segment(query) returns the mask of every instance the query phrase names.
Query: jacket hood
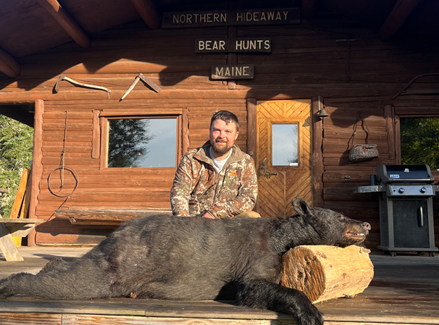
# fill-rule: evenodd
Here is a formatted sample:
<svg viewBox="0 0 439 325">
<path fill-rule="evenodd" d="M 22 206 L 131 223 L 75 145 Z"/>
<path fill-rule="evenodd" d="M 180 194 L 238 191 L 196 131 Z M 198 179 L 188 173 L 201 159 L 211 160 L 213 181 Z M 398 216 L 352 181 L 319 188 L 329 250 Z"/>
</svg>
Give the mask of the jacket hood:
<svg viewBox="0 0 439 325">
<path fill-rule="evenodd" d="M 210 149 L 212 146 L 209 140 L 202 147 L 198 148 L 197 152 L 194 154 L 194 158 L 209 164 L 209 165 L 213 165 L 213 162 L 209 154 Z M 232 153 L 227 162 L 227 165 L 242 160 L 246 158 L 246 154 L 240 150 L 239 146 L 235 143 L 232 148 L 233 149 Z"/>
</svg>

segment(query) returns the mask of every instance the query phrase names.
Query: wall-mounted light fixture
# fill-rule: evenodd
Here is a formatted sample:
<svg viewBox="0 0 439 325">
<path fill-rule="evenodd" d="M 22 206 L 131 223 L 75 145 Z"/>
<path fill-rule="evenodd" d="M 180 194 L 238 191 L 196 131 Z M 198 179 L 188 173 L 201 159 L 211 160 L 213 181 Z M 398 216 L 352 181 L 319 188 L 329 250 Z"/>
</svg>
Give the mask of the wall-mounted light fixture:
<svg viewBox="0 0 439 325">
<path fill-rule="evenodd" d="M 328 117 L 329 115 L 326 111 L 324 107 L 321 107 L 322 103 L 321 98 L 322 97 L 318 96 L 318 116 L 321 118 Z"/>
<path fill-rule="evenodd" d="M 327 117 L 330 115 L 326 112 L 325 108 L 321 108 L 323 109 L 319 110 L 319 112 L 318 116 L 321 118 Z"/>
</svg>

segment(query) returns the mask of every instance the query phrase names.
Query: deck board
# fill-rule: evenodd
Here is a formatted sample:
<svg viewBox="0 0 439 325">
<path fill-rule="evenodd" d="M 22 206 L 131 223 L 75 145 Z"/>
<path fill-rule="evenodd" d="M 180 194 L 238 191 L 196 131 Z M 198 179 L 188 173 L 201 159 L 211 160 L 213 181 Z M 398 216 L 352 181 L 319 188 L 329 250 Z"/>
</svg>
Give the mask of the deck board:
<svg viewBox="0 0 439 325">
<path fill-rule="evenodd" d="M 264 310 L 236 306 L 228 302 L 206 301 L 171 301 L 123 298 L 80 301 L 53 301 L 21 296 L 14 296 L 0 301 L 0 324 L 15 325 L 21 324 L 66 325 L 80 324 L 155 325 L 277 325 L 296 324 L 290 316 Z M 342 298 L 316 304 L 320 311 L 324 313 L 325 325 L 402 325 L 439 324 L 439 257 L 401 256 L 394 257 L 370 255 L 375 267 L 375 276 L 368 288 L 362 293 L 351 299 Z M 7 262 L 0 260 L 0 278 L 12 273 L 27 271 L 35 272 L 51 258 L 59 256 L 75 258 L 83 254 L 71 255 L 66 248 L 63 256 L 55 249 L 48 247 L 44 250 L 39 249 L 27 250 L 21 247 L 21 252 L 25 258 L 24 262 Z"/>
</svg>

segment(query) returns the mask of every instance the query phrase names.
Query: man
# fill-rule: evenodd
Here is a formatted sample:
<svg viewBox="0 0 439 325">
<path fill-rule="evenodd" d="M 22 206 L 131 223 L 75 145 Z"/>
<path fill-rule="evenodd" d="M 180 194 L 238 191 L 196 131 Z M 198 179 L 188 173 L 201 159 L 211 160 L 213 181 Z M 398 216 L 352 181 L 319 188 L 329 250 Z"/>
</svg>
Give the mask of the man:
<svg viewBox="0 0 439 325">
<path fill-rule="evenodd" d="M 236 216 L 255 217 L 261 217 L 257 213 L 251 211 L 257 200 L 257 177 L 253 158 L 241 151 L 235 141 L 239 134 L 239 123 L 236 115 L 228 111 L 219 111 L 212 116 L 210 127 L 210 140 L 201 147 L 191 150 L 184 156 L 177 169 L 171 191 L 171 203 L 173 214 L 180 217 L 198 216 L 215 219 L 224 218 L 231 218 Z"/>
</svg>

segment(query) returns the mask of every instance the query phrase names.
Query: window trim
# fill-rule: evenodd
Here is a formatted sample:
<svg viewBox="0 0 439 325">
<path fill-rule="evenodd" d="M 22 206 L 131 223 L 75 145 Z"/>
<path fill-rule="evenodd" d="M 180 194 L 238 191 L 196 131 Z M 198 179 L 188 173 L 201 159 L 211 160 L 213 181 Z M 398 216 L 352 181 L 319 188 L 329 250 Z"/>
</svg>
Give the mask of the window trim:
<svg viewBox="0 0 439 325">
<path fill-rule="evenodd" d="M 414 107 L 419 108 L 414 105 L 411 106 L 407 105 L 403 107 L 391 106 L 393 109 L 394 128 L 395 156 L 396 164 L 401 164 L 401 131 L 400 118 L 439 118 L 439 113 L 437 108 L 426 105 L 426 107 L 423 107 L 422 110 L 414 109 Z"/>
</svg>

